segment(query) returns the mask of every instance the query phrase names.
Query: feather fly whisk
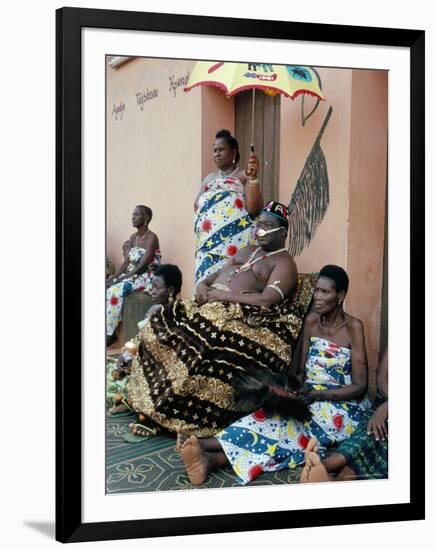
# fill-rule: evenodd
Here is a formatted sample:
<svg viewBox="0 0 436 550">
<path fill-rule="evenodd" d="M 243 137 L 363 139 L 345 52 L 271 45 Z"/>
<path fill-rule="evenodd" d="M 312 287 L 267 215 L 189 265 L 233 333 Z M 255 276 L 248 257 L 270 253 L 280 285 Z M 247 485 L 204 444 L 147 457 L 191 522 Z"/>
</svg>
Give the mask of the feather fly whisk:
<svg viewBox="0 0 436 550">
<path fill-rule="evenodd" d="M 289 253 L 293 256 L 298 256 L 310 242 L 314 235 L 327 210 L 329 203 L 329 184 L 326 159 L 320 145 L 320 141 L 333 111 L 331 105 L 313 146 L 308 156 L 288 206 L 290 230 Z"/>
</svg>

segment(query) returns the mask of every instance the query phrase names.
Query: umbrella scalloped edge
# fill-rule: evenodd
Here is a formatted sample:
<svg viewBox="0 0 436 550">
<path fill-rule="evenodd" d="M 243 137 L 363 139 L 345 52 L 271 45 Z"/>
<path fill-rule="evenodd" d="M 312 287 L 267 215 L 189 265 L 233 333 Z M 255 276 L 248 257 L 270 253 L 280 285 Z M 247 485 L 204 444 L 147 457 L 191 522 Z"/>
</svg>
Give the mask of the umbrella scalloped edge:
<svg viewBox="0 0 436 550">
<path fill-rule="evenodd" d="M 229 93 L 228 88 L 223 84 L 219 82 L 207 80 L 208 81 L 198 82 L 190 86 L 184 88 L 184 92 L 190 92 L 194 87 L 201 86 L 210 86 L 218 88 L 224 91 L 227 97 L 232 97 L 238 93 L 244 91 L 248 90 L 257 89 L 261 90 L 265 92 L 270 91 L 280 94 L 293 100 L 297 98 L 301 94 L 309 95 L 317 98 L 323 101 L 326 99 L 317 93 L 313 91 L 309 90 L 298 90 L 292 95 L 287 94 L 283 90 L 276 88 L 272 86 L 252 85 L 243 86 L 236 89 Z"/>
<path fill-rule="evenodd" d="M 225 93 L 229 98 L 230 96 L 228 89 L 224 84 L 220 83 L 221 82 L 207 80 L 207 81 L 198 82 L 188 87 L 184 87 L 184 92 L 188 92 L 192 90 L 194 88 L 198 86 L 209 86 L 218 88 L 225 92 Z"/>
</svg>

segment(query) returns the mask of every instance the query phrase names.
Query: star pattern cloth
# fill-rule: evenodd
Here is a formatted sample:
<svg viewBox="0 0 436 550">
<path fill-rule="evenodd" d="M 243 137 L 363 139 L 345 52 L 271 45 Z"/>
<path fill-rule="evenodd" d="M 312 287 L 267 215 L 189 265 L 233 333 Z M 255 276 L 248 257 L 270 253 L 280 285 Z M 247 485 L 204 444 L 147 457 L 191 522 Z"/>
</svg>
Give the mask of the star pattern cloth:
<svg viewBox="0 0 436 550">
<path fill-rule="evenodd" d="M 206 191 L 199 197 L 194 227 L 196 238 L 196 264 L 195 281 L 197 282 L 220 269 L 224 263 L 234 256 L 245 246 L 255 244 L 254 229 L 254 221 L 245 209 L 245 197 L 244 186 L 238 178 L 230 177 L 220 177 L 215 173 L 205 179 Z"/>
<path fill-rule="evenodd" d="M 220 443 L 241 484 L 246 484 L 265 471 L 270 472 L 285 468 L 294 468 L 303 463 L 305 449 L 311 437 L 316 437 L 319 442 L 320 455 L 324 456 L 327 448 L 348 438 L 353 433 L 369 403 L 366 401 L 361 403 L 354 401 L 317 401 L 308 406 L 313 416 L 310 421 L 303 422 L 278 416 L 267 418 L 262 408 L 240 419 L 226 428 L 216 436 Z M 306 375 L 305 384 L 314 389 L 323 390 L 345 386 L 351 384 L 351 350 L 337 345 L 323 338 L 312 337 L 306 363 Z"/>
</svg>

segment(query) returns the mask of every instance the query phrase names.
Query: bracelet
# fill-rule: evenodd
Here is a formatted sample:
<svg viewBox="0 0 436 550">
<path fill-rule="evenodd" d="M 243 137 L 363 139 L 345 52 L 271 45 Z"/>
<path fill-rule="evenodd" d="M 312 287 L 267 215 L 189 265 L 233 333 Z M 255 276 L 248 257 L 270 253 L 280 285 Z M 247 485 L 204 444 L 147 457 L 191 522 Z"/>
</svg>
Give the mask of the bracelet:
<svg viewBox="0 0 436 550">
<path fill-rule="evenodd" d="M 247 184 L 248 183 L 254 185 L 252 186 L 257 185 L 259 185 L 259 181 L 256 177 L 256 179 L 252 179 L 248 180 Z"/>
<path fill-rule="evenodd" d="M 278 285 L 277 283 L 281 282 L 279 281 L 278 281 L 273 284 L 268 284 L 267 287 L 271 288 L 277 292 L 281 297 L 282 300 L 284 300 L 284 295 L 282 291 Z"/>
</svg>

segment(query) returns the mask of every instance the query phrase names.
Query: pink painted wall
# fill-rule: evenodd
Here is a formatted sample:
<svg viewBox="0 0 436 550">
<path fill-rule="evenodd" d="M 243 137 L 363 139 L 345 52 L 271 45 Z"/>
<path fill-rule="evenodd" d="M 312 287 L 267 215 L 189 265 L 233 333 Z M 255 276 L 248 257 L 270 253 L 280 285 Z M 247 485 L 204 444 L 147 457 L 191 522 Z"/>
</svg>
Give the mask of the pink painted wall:
<svg viewBox="0 0 436 550">
<path fill-rule="evenodd" d="M 349 213 L 347 252 L 347 269 L 353 286 L 347 301 L 347 307 L 364 319 L 370 367 L 374 368 L 377 363 L 379 342 L 385 221 L 386 178 L 387 174 L 387 110 L 388 72 L 353 70 L 352 88 L 350 154 Z"/>
<path fill-rule="evenodd" d="M 202 176 L 204 177 L 209 173 L 216 170 L 216 166 L 213 160 L 212 152 L 212 148 L 216 132 L 221 129 L 228 129 L 233 135 L 235 124 L 234 97 L 228 99 L 223 92 L 215 88 L 209 87 L 202 87 L 201 92 L 202 104 L 201 102 L 202 112 L 201 118 L 202 122 Z"/>
<path fill-rule="evenodd" d="M 135 204 L 146 204 L 152 208 L 154 215 L 150 227 L 159 237 L 164 262 L 176 263 L 182 271 L 184 279 L 182 292 L 185 297 L 192 293 L 194 271 L 193 260 L 195 248 L 193 230 L 193 202 L 201 181 L 202 150 L 201 92 L 198 88 L 189 93 L 183 92 L 183 84 L 175 89 L 170 88 L 171 77 L 176 81 L 187 76 L 194 65 L 192 61 L 140 59 L 134 59 L 117 69 L 107 68 L 107 121 L 107 254 L 118 266 L 122 260 L 121 247 L 123 242 L 133 231 L 131 224 L 131 213 Z M 138 104 L 136 93 L 158 90 L 158 96 L 145 102 L 142 111 Z M 121 118 L 112 114 L 113 104 L 119 105 L 122 101 L 126 107 Z"/>
<path fill-rule="evenodd" d="M 203 177 L 215 168 L 212 156 L 212 146 L 216 131 L 222 128 L 234 131 L 234 99 L 229 99 L 217 89 L 198 87 L 186 94 L 179 79 L 187 76 L 194 65 L 193 61 L 136 58 L 114 70 L 108 65 L 107 74 L 107 243 L 107 255 L 119 266 L 122 260 L 121 245 L 133 231 L 131 224 L 131 213 L 135 204 L 145 204 L 153 208 L 154 216 L 150 226 L 159 238 L 164 262 L 176 263 L 183 272 L 182 297 L 192 296 L 194 285 L 194 265 L 195 243 L 193 229 L 194 216 L 193 203 Z M 140 106 L 136 95 L 140 92 L 148 94 L 149 99 Z M 119 106 L 122 102 L 125 106 L 121 116 L 113 113 L 113 105 Z M 157 97 L 152 97 L 154 90 L 158 90 Z M 174 91 L 174 86 L 179 80 L 179 85 Z"/>
<path fill-rule="evenodd" d="M 176 263 L 182 270 L 184 278 L 182 297 L 192 296 L 194 276 L 193 202 L 203 177 L 214 168 L 211 151 L 215 133 L 220 127 L 234 131 L 234 100 L 214 88 L 196 88 L 184 94 L 182 81 L 193 67 L 193 61 L 135 59 L 116 69 L 108 67 L 107 90 L 107 174 L 107 234 L 108 254 L 118 265 L 121 260 L 121 244 L 133 231 L 130 218 L 133 207 L 141 202 L 148 205 L 155 211 L 151 227 L 159 236 L 164 262 Z M 319 68 L 326 99 L 305 125 L 301 127 L 301 99 L 281 98 L 279 200 L 288 203 L 304 164 L 330 105 L 335 109 L 321 142 L 327 162 L 330 185 L 330 207 L 312 242 L 296 260 L 300 272 L 318 271 L 324 264 L 333 263 L 343 266 L 349 272 L 351 283 L 346 303 L 347 310 L 365 323 L 370 365 L 377 363 L 381 298 L 386 176 L 387 100 L 387 74 L 382 72 Z M 141 109 L 136 96 L 140 91 L 149 94 Z M 126 105 L 121 115 L 113 112 L 113 106 Z M 316 100 L 306 98 L 306 113 L 310 110 Z M 179 85 L 175 90 L 171 85 L 171 80 Z M 151 97 L 156 89 L 158 97 Z"/>
<path fill-rule="evenodd" d="M 348 189 L 349 177 L 351 88 L 352 76 L 351 71 L 338 69 L 319 69 L 324 95 L 328 100 L 321 102 L 315 112 L 306 122 L 303 128 L 301 122 L 301 97 L 294 100 L 282 97 L 281 102 L 280 167 L 279 199 L 287 204 L 297 183 L 305 162 L 331 104 L 334 110 L 321 142 L 321 146 L 327 161 L 330 189 L 330 204 L 324 219 L 311 243 L 296 260 L 300 272 L 318 271 L 324 264 L 331 263 L 346 266 L 348 205 Z M 315 103 L 315 98 L 306 97 L 305 102 L 305 109 L 308 114 Z"/>
<path fill-rule="evenodd" d="M 317 271 L 325 264 L 332 263 L 344 267 L 350 276 L 350 286 L 345 305 L 348 312 L 362 320 L 365 326 L 369 365 L 373 368 L 377 365 L 379 341 L 383 263 L 387 149 L 387 73 L 376 71 L 329 69 L 319 68 L 326 101 L 321 103 L 313 116 L 301 127 L 301 98 L 293 102 L 286 98 L 281 98 L 280 173 L 279 199 L 283 202 L 288 203 L 309 153 L 330 105 L 334 110 L 320 144 L 326 158 L 329 178 L 330 202 L 328 210 L 311 243 L 296 260 L 300 272 Z M 308 113 L 316 100 L 307 97 L 306 110 Z"/>
</svg>

